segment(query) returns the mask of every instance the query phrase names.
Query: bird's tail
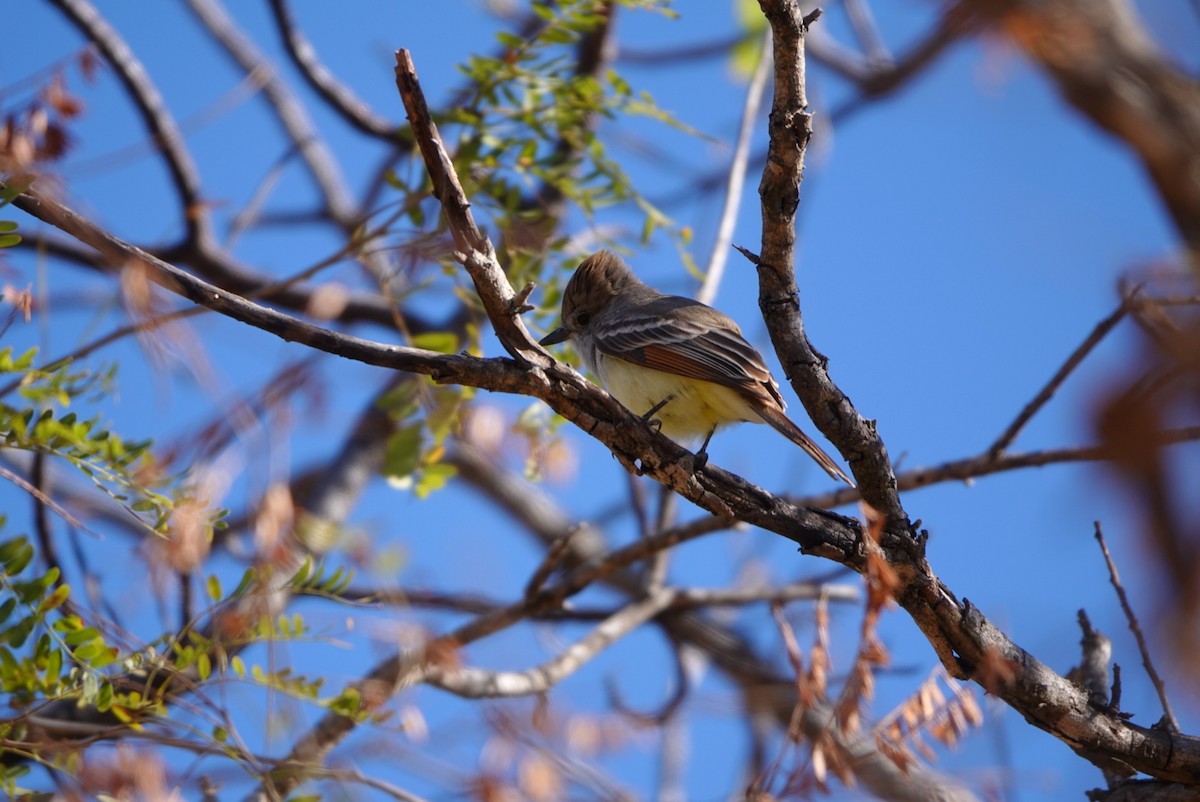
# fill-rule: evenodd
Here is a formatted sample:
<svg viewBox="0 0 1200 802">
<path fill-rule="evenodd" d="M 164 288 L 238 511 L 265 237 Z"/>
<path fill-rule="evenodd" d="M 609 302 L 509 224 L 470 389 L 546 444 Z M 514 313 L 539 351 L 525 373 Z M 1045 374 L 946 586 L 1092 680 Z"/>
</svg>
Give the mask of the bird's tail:
<svg viewBox="0 0 1200 802">
<path fill-rule="evenodd" d="M 851 487 L 855 487 L 854 483 L 843 470 L 790 419 L 783 410 L 773 405 L 761 404 L 755 409 L 761 418 L 800 447 L 832 477 L 844 481 Z"/>
</svg>

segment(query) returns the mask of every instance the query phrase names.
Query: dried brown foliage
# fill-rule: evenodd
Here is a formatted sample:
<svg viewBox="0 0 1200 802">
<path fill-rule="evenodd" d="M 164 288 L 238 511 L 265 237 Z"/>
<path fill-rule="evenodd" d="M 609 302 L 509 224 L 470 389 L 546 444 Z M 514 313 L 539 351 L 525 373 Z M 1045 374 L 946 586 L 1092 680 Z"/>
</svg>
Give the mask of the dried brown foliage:
<svg viewBox="0 0 1200 802">
<path fill-rule="evenodd" d="M 1162 593 L 1163 614 L 1161 618 L 1183 666 L 1200 666 L 1200 634 L 1194 624 L 1200 614 L 1200 518 L 1196 514 L 1194 476 L 1189 472 L 1178 470 L 1171 455 L 1159 446 L 1163 432 L 1183 421 L 1195 420 L 1200 414 L 1200 308 L 1192 275 L 1157 271 L 1152 280 L 1162 292 L 1144 294 L 1132 314 L 1143 334 L 1139 353 L 1123 374 L 1112 378 L 1095 411 L 1095 430 L 1114 457 L 1106 469 L 1132 501 L 1135 512 L 1141 520 L 1140 537 L 1160 567 L 1165 582 Z"/>
<path fill-rule="evenodd" d="M 917 753 L 929 760 L 936 760 L 936 754 L 922 737 L 923 733 L 946 747 L 955 747 L 970 729 L 979 727 L 983 720 L 982 712 L 971 689 L 950 677 L 939 666 L 918 689 L 874 727 L 876 742 L 880 749 L 904 769 L 918 761 Z"/>
<path fill-rule="evenodd" d="M 15 175 L 38 172 L 51 163 L 61 160 L 71 147 L 70 123 L 84 112 L 83 102 L 68 89 L 64 65 L 60 64 L 5 88 L 5 94 L 10 95 L 29 86 L 37 87 L 32 96 L 14 101 L 1 97 L 10 108 L 0 126 L 0 172 Z M 94 51 L 89 47 L 83 49 L 72 61 L 85 79 L 90 80 L 94 75 L 97 65 Z"/>
</svg>

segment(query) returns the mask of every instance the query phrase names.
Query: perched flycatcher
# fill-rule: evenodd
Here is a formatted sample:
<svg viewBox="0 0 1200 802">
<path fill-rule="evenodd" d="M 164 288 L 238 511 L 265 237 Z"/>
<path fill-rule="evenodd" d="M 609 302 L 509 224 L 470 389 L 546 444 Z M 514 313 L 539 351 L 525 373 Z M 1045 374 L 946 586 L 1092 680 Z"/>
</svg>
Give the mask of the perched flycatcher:
<svg viewBox="0 0 1200 802">
<path fill-rule="evenodd" d="M 627 408 L 659 423 L 664 434 L 680 442 L 705 437 L 697 457 L 705 459 L 708 441 L 718 427 L 739 422 L 768 423 L 799 446 L 833 477 L 854 485 L 840 467 L 785 415 L 785 403 L 759 352 L 746 341 L 736 323 L 724 314 L 690 298 L 665 295 L 641 282 L 617 255 L 604 249 L 583 260 L 565 289 L 562 306 L 562 325 L 540 340 L 544 347 L 571 339 L 587 367 L 597 376 L 602 386 Z"/>
</svg>

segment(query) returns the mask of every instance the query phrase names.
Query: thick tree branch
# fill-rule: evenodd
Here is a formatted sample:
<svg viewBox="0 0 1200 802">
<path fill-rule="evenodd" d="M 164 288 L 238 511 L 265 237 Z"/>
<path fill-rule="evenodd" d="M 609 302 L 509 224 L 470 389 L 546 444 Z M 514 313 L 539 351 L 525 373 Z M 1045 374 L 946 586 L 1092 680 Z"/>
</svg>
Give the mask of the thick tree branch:
<svg viewBox="0 0 1200 802">
<path fill-rule="evenodd" d="M 707 510 L 761 526 L 800 543 L 805 552 L 824 556 L 862 572 L 861 529 L 854 521 L 826 512 L 796 507 L 711 465 L 695 475 L 679 466 L 684 452 L 569 369 L 542 357 L 537 364 L 446 355 L 380 344 L 323 330 L 219 290 L 114 238 L 55 203 L 31 193 L 17 200 L 17 205 L 99 249 L 116 264 L 128 263 L 170 290 L 244 322 L 331 353 L 390 368 L 425 373 L 438 380 L 539 397 L 604 443 L 629 467 L 637 466 Z M 954 673 L 973 675 L 1037 725 L 1051 732 L 1098 765 L 1145 771 L 1161 778 L 1192 781 L 1200 775 L 1200 748 L 1196 739 L 1143 729 L 1089 705 L 1088 696 L 1017 647 L 969 604 L 957 600 L 920 559 L 898 562 L 902 585 L 897 597 Z M 468 642 L 504 627 L 513 612 L 484 616 L 453 633 L 457 643 Z M 416 680 L 418 668 L 398 660 L 378 669 L 389 696 L 399 684 Z M 581 569 L 538 597 L 538 602 L 557 603 L 582 580 L 593 581 L 604 577 Z M 501 312 L 505 282 L 501 273 L 488 312 Z M 498 277 L 494 263 L 467 265 L 491 281 Z M 786 202 L 772 207 L 786 211 L 788 193 L 764 193 L 766 207 L 772 198 Z M 802 144 L 794 138 L 788 162 L 796 168 Z M 775 249 L 789 256 L 784 276 L 790 276 L 790 241 Z M 790 199 L 793 213 L 796 199 L 794 179 Z M 621 567 L 617 562 L 605 562 L 608 571 Z M 625 556 L 642 560 L 645 551 Z M 876 488 L 888 500 L 888 487 Z M 775 270 L 763 268 L 769 280 Z"/>
<path fill-rule="evenodd" d="M 882 515 L 893 537 L 882 542 L 900 584 L 894 595 L 901 606 L 909 612 L 954 677 L 971 677 L 1103 770 L 1124 772 L 1143 771 L 1165 780 L 1200 781 L 1200 740 L 1134 726 L 1107 711 L 1095 708 L 1081 689 L 1060 677 L 1015 644 L 968 603 L 959 601 L 935 575 L 920 553 L 904 546 L 906 518 L 896 490 L 896 479 L 873 424 L 861 419 L 825 372 L 825 360 L 812 349 L 804 335 L 797 302 L 793 269 L 796 213 L 805 147 L 812 132 L 804 90 L 803 42 L 807 24 L 794 0 L 759 0 L 775 35 L 776 85 L 771 117 L 769 157 L 760 188 L 763 216 L 763 254 L 759 260 L 760 304 L 782 364 L 791 374 L 793 385 L 813 420 L 849 460 L 867 502 Z"/>
<path fill-rule="evenodd" d="M 760 284 L 759 301 L 774 348 L 794 389 L 814 423 L 849 462 L 865 501 L 895 526 L 903 527 L 907 521 L 896 490 L 896 482 L 884 444 L 876 432 L 874 422 L 863 419 L 827 373 L 827 359 L 813 348 L 804 331 L 794 270 L 797 210 L 806 148 L 813 129 L 805 92 L 804 43 L 807 26 L 795 0 L 759 0 L 772 29 L 775 70 L 774 97 L 770 116 L 768 157 L 759 188 L 763 224 L 761 253 L 756 262 Z"/>
</svg>

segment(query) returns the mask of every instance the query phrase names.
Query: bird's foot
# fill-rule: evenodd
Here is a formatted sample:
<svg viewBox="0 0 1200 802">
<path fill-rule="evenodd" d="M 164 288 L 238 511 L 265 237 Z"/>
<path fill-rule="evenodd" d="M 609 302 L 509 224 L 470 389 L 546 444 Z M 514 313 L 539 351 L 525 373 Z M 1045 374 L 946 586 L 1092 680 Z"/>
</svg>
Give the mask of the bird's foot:
<svg viewBox="0 0 1200 802">
<path fill-rule="evenodd" d="M 671 401 L 675 398 L 675 394 L 671 394 L 650 408 L 647 412 L 642 415 L 642 419 L 657 430 L 661 430 L 662 423 L 661 419 L 656 419 L 652 417 Z"/>
</svg>

